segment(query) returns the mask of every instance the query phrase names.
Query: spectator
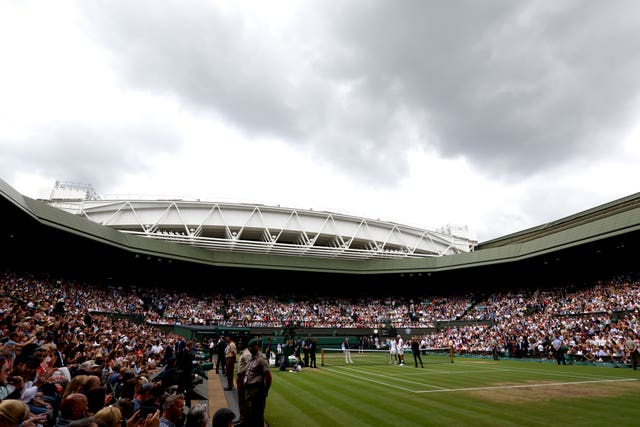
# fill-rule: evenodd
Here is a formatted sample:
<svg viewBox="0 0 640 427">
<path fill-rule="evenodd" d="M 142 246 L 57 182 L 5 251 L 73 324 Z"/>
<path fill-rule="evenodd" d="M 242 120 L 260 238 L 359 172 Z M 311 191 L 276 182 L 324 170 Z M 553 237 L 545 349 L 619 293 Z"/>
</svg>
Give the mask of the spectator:
<svg viewBox="0 0 640 427">
<path fill-rule="evenodd" d="M 128 424 L 129 424 L 130 419 L 134 418 L 133 401 L 130 399 L 124 398 L 120 398 L 113 403 L 112 406 L 120 409 L 123 418 L 126 419 Z"/>
<path fill-rule="evenodd" d="M 184 418 L 184 413 L 185 401 L 183 395 L 168 395 L 165 399 L 162 408 L 162 415 L 160 418 L 160 427 L 182 427 L 182 423 Z"/>
<path fill-rule="evenodd" d="M 107 427 L 123 427 L 121 422 L 123 418 L 122 413 L 119 408 L 111 406 L 109 407 L 105 407 L 96 412 L 94 416 L 95 420 L 102 426 Z"/>
<path fill-rule="evenodd" d="M 95 418 L 93 417 L 85 417 L 80 419 L 72 421 L 72 422 L 68 424 L 68 427 L 104 427 L 103 425 L 99 424 Z"/>
<path fill-rule="evenodd" d="M 212 423 L 211 427 L 232 427 L 234 424 L 235 414 L 231 409 L 227 408 L 219 408 L 214 414 L 212 419 Z"/>
<path fill-rule="evenodd" d="M 157 403 L 155 395 L 155 388 L 153 384 L 149 383 L 145 383 L 140 385 L 135 397 L 133 400 L 133 412 L 140 410 L 141 407 L 153 408 L 157 408 Z M 150 412 L 150 409 L 147 409 L 146 412 Z"/>
<path fill-rule="evenodd" d="M 31 420 L 29 408 L 25 403 L 20 400 L 8 399 L 0 402 L 0 427 L 12 427 L 25 426 L 29 420 Z M 33 421 L 28 425 L 34 426 Z"/>
<path fill-rule="evenodd" d="M 60 412 L 56 423 L 56 427 L 66 427 L 73 421 L 82 419 L 89 416 L 88 409 L 89 411 L 88 400 L 84 394 L 78 393 L 73 393 L 64 398 L 63 399 L 60 405 Z"/>
<path fill-rule="evenodd" d="M 208 407 L 207 404 L 199 403 L 190 408 L 187 414 L 185 421 L 184 427 L 206 427 L 209 419 Z"/>
<path fill-rule="evenodd" d="M 9 380 L 11 371 L 10 362 L 5 356 L 0 355 L 0 401 L 7 399 L 20 399 L 23 386 L 23 381 L 22 377 L 11 377 L 12 384 L 9 384 Z"/>
</svg>

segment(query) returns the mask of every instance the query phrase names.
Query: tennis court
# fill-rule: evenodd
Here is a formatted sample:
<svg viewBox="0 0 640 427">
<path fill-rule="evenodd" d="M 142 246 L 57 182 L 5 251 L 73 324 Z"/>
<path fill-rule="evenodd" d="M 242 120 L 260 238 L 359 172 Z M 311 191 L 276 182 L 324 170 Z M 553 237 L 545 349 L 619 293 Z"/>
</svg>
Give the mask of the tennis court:
<svg viewBox="0 0 640 427">
<path fill-rule="evenodd" d="M 560 366 L 549 360 L 543 361 L 456 357 L 452 364 L 447 354 L 430 353 L 423 357 L 424 367 L 415 368 L 411 353 L 405 354 L 405 365 L 390 364 L 388 352 L 359 352 L 351 350 L 352 363 L 346 363 L 342 351 L 324 351 L 324 366 L 315 369 L 305 368 L 302 372 L 274 371 L 274 380 L 267 407 L 267 420 L 271 426 L 308 425 L 382 426 L 467 425 L 471 426 L 490 425 L 637 425 L 640 415 L 640 372 L 625 368 L 574 365 Z"/>
</svg>

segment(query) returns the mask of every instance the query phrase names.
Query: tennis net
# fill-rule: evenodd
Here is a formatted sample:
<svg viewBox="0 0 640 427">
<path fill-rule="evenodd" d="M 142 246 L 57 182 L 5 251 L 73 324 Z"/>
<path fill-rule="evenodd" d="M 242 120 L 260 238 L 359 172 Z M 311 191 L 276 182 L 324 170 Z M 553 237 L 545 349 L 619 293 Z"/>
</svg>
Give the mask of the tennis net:
<svg viewBox="0 0 640 427">
<path fill-rule="evenodd" d="M 349 351 L 351 360 L 354 365 L 396 365 L 400 363 L 398 357 L 392 357 L 389 350 L 367 349 L 364 350 L 352 349 Z M 319 361 L 322 366 L 343 366 L 348 365 L 346 352 L 339 348 L 321 348 Z M 421 357 L 424 364 L 438 362 L 436 363 L 450 362 L 448 348 L 430 348 L 421 351 Z M 405 350 L 404 354 L 404 365 L 411 365 L 415 364 L 412 352 L 409 350 Z"/>
</svg>

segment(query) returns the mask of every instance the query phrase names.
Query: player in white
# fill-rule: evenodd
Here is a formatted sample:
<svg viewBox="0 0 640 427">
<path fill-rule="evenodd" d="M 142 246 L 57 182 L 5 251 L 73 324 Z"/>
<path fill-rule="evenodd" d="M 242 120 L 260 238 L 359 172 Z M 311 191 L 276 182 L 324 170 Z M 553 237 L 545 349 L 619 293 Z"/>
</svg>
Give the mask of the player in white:
<svg viewBox="0 0 640 427">
<path fill-rule="evenodd" d="M 342 349 L 345 356 L 345 363 L 353 363 L 352 358 L 351 360 L 350 349 L 349 338 L 347 337 L 342 344 Z"/>
<path fill-rule="evenodd" d="M 389 364 L 394 364 L 398 363 L 397 348 L 397 344 L 394 338 L 390 338 L 389 340 L 390 356 L 390 360 Z"/>
<path fill-rule="evenodd" d="M 404 366 L 404 342 L 401 336 L 399 334 L 397 337 L 397 352 L 399 363 L 400 366 Z"/>
</svg>

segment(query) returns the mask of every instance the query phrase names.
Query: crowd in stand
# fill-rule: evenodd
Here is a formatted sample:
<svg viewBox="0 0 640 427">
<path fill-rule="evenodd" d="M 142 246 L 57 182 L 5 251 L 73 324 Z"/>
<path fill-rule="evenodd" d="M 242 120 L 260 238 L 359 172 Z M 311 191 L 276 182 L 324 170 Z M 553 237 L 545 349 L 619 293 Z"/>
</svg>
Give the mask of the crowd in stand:
<svg viewBox="0 0 640 427">
<path fill-rule="evenodd" d="M 185 392 L 185 385 L 164 372 L 176 368 L 182 354 L 197 352 L 200 343 L 161 331 L 159 324 L 181 324 L 276 327 L 286 324 L 317 328 L 378 328 L 386 324 L 396 328 L 432 328 L 440 322 L 465 320 L 471 322 L 467 326 L 434 328 L 434 332 L 419 338 L 431 348 L 453 347 L 458 353 L 491 354 L 494 340 L 500 348 L 500 354 L 510 357 L 551 357 L 551 342 L 559 336 L 563 342 L 567 356 L 572 360 L 629 362 L 630 354 L 624 347 L 629 335 L 638 338 L 638 316 L 640 312 L 640 281 L 630 277 L 618 277 L 585 286 L 550 289 L 503 291 L 480 296 L 471 294 L 456 297 L 428 296 L 351 299 L 338 297 L 316 298 L 268 295 L 203 294 L 165 289 L 82 282 L 44 275 L 9 272 L 0 275 L 0 419 L 6 410 L 18 415 L 20 408 L 6 406 L 5 401 L 19 400 L 29 407 L 26 414 L 14 417 L 25 427 L 41 424 L 64 427 L 76 421 L 88 426 L 123 427 L 141 419 L 138 410 L 141 400 L 152 399 L 158 410 L 144 418 L 146 427 L 155 427 L 166 422 L 174 406 L 181 404 L 174 397 L 165 402 L 178 385 Z M 118 408 L 117 422 L 109 426 L 97 415 L 112 407 Z"/>
<path fill-rule="evenodd" d="M 183 360 L 190 366 L 193 359 L 187 356 L 197 350 L 198 343 L 187 341 L 176 335 L 163 333 L 156 327 L 131 317 L 96 314 L 95 309 L 117 312 L 128 311 L 142 313 L 140 301 L 136 296 L 118 289 L 102 289 L 82 283 L 53 280 L 49 278 L 4 273 L 0 282 L 0 425 L 30 427 L 41 425 L 52 427 L 141 427 L 173 426 L 183 421 L 193 427 L 204 427 L 209 420 L 206 408 L 195 405 L 183 414 L 182 407 L 188 402 L 187 384 L 180 375 L 167 375 L 173 366 L 177 372 Z"/>
</svg>

